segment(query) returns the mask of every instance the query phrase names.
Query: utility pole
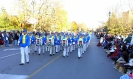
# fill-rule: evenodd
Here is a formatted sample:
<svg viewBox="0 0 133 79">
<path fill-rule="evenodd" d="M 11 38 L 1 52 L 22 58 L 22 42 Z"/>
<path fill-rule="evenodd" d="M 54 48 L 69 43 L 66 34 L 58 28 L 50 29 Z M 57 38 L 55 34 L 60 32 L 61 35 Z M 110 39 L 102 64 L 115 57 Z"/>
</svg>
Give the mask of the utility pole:
<svg viewBox="0 0 133 79">
<path fill-rule="evenodd" d="M 110 26 L 110 18 L 111 12 L 109 10 L 109 20 L 108 27 L 111 27 Z M 107 33 L 109 30 L 107 27 Z"/>
<path fill-rule="evenodd" d="M 111 12 L 109 12 L 109 27 L 110 25 L 110 18 Z"/>
</svg>

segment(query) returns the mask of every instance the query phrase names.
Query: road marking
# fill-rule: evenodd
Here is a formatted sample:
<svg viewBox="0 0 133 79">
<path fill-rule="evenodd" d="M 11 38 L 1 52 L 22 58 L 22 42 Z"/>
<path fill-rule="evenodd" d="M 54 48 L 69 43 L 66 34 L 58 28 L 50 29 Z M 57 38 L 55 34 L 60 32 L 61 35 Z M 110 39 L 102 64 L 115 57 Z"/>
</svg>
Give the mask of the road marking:
<svg viewBox="0 0 133 79">
<path fill-rule="evenodd" d="M 49 62 L 47 63 L 43 66 L 34 72 L 30 75 L 28 75 L 30 76 L 25 79 L 29 79 L 35 75 L 46 67 L 54 61 L 59 58 L 62 54 L 60 54 L 60 55 L 53 59 Z"/>
<path fill-rule="evenodd" d="M 4 49 L 3 51 L 15 50 L 20 50 L 20 48 L 12 48 L 8 49 Z"/>
<path fill-rule="evenodd" d="M 29 76 L 27 75 L 18 75 L 6 74 L 0 74 L 0 79 L 25 79 Z"/>
<path fill-rule="evenodd" d="M 1 57 L 0 58 L 1 59 L 2 59 L 13 56 L 19 54 L 21 54 L 19 53 L 21 52 L 17 53 L 5 56 Z"/>
</svg>

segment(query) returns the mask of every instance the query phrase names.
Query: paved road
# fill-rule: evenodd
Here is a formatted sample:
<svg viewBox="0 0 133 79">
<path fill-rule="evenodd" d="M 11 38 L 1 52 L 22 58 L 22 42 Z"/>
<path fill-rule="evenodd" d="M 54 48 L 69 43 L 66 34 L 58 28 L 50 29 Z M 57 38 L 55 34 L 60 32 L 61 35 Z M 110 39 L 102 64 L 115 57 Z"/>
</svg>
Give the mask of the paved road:
<svg viewBox="0 0 133 79">
<path fill-rule="evenodd" d="M 47 52 L 43 55 L 38 56 L 37 54 L 31 54 L 30 57 L 30 63 L 22 66 L 19 65 L 20 61 L 20 54 L 19 47 L 0 48 L 0 79 L 39 79 L 119 79 L 119 78 L 122 74 L 115 70 L 113 67 L 112 61 L 106 57 L 105 50 L 102 48 L 96 46 L 96 45 L 98 41 L 94 35 L 92 35 L 92 39 L 90 44 L 87 50 L 81 59 L 78 59 L 77 54 L 77 50 L 69 54 L 69 57 L 65 58 L 62 57 L 62 52 L 57 53 L 55 56 L 50 57 L 48 52 Z"/>
</svg>

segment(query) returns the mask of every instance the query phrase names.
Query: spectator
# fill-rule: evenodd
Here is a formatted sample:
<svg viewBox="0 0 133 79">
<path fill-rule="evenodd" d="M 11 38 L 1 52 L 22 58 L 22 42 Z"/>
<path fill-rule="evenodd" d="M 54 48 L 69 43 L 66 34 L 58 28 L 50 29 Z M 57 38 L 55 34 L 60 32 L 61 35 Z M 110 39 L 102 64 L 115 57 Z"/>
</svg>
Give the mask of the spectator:
<svg viewBox="0 0 133 79">
<path fill-rule="evenodd" d="M 123 53 L 122 51 L 122 56 L 117 60 L 114 68 L 118 70 L 119 70 L 120 66 L 126 64 L 124 63 L 128 63 L 129 54 L 125 51 Z"/>
<path fill-rule="evenodd" d="M 0 45 L 3 45 L 4 43 L 4 37 L 2 32 L 0 30 Z"/>
</svg>

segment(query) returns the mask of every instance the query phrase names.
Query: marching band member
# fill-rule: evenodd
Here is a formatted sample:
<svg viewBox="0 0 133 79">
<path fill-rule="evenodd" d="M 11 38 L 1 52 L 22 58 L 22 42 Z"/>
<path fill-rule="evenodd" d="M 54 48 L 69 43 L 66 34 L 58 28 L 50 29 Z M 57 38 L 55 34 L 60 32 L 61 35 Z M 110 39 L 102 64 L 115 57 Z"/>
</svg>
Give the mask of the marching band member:
<svg viewBox="0 0 133 79">
<path fill-rule="evenodd" d="M 60 50 L 60 36 L 57 36 L 56 47 L 56 52 L 57 54 Z"/>
<path fill-rule="evenodd" d="M 26 62 L 29 63 L 29 56 L 28 51 L 28 47 L 30 44 L 30 38 L 27 34 L 27 30 L 25 29 L 24 28 L 23 35 L 20 36 L 19 42 L 20 44 L 19 43 L 20 47 L 21 57 L 21 61 L 20 65 L 24 65 L 25 63 L 25 55 L 26 57 Z"/>
<path fill-rule="evenodd" d="M 53 32 L 52 34 L 49 38 L 47 44 L 49 46 L 50 52 L 50 56 L 54 55 L 55 53 L 54 41 L 54 37 Z"/>
<path fill-rule="evenodd" d="M 45 42 L 49 42 L 50 35 L 47 35 L 46 38 L 47 41 Z M 50 50 L 48 44 L 46 46 L 46 51 L 49 51 Z"/>
<path fill-rule="evenodd" d="M 68 56 L 70 49 L 69 51 L 70 47 L 69 49 L 70 43 L 69 41 L 70 39 L 67 33 L 66 32 L 66 37 L 65 37 L 68 43 L 67 48 L 66 46 L 67 50 L 66 48 L 67 56 Z"/>
<path fill-rule="evenodd" d="M 64 38 L 64 33 L 61 32 L 61 37 L 60 38 L 62 42 Z M 60 50 L 63 50 L 63 46 L 61 45 L 63 45 L 61 41 Z"/>
<path fill-rule="evenodd" d="M 42 39 L 41 35 L 37 34 L 36 40 L 36 44 L 38 51 L 38 55 L 40 55 L 43 42 Z"/>
<path fill-rule="evenodd" d="M 36 39 L 38 36 L 36 32 L 35 37 L 35 45 L 34 43 L 35 47 L 35 52 L 37 52 L 36 40 Z"/>
<path fill-rule="evenodd" d="M 89 34 L 90 40 L 91 42 L 91 34 Z"/>
<path fill-rule="evenodd" d="M 90 40 L 90 34 L 88 34 L 87 37 L 87 48 L 89 46 Z"/>
<path fill-rule="evenodd" d="M 78 41 L 78 58 L 80 59 L 82 55 L 83 51 L 83 37 L 81 35 Z"/>
<path fill-rule="evenodd" d="M 85 34 L 83 34 L 83 55 L 86 49 L 86 41 Z"/>
<path fill-rule="evenodd" d="M 76 36 L 72 35 L 72 50 L 75 50 L 75 37 Z"/>
<path fill-rule="evenodd" d="M 54 41 L 53 49 L 54 55 L 56 51 L 57 39 L 57 33 L 53 33 L 53 37 Z M 57 45 L 57 47 L 58 47 L 58 46 Z"/>
<path fill-rule="evenodd" d="M 31 49 L 32 51 L 34 46 L 35 40 L 35 38 L 32 33 L 29 33 L 30 40 L 29 53 L 30 55 L 31 51 Z M 34 53 L 33 52 L 33 54 L 34 54 Z"/>
<path fill-rule="evenodd" d="M 61 35 L 59 35 L 58 45 L 59 47 L 59 51 L 61 51 Z"/>
<path fill-rule="evenodd" d="M 47 46 L 46 47 L 47 38 L 44 34 L 42 39 L 43 43 L 42 45 L 44 46 L 42 46 L 43 50 L 43 55 L 45 53 Z"/>
<path fill-rule="evenodd" d="M 72 53 L 72 37 L 70 33 L 68 40 L 69 47 L 68 48 L 70 53 Z"/>
<path fill-rule="evenodd" d="M 77 33 L 77 37 L 75 34 L 75 49 L 78 48 L 78 43 L 79 35 Z"/>
<path fill-rule="evenodd" d="M 68 55 L 68 51 L 67 53 L 68 48 L 67 50 L 68 46 L 68 38 L 64 36 L 63 40 L 62 41 L 62 45 L 64 50 L 63 51 L 63 57 L 69 56 Z"/>
</svg>

